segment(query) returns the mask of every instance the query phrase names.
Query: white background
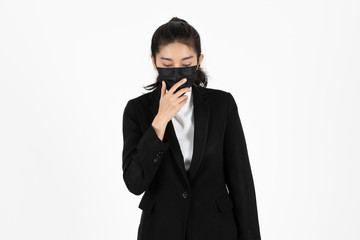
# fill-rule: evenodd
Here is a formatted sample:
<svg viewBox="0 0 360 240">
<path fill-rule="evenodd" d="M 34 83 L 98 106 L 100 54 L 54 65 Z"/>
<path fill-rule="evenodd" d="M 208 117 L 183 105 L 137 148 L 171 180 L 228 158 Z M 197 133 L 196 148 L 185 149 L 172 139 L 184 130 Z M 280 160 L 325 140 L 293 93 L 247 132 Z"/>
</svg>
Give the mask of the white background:
<svg viewBox="0 0 360 240">
<path fill-rule="evenodd" d="M 185 19 L 200 32 L 204 60 L 201 65 L 209 75 L 209 87 L 231 92 L 236 99 L 245 134 L 256 187 L 261 234 L 263 240 L 356 240 L 360 239 L 359 149 L 360 137 L 360 82 L 360 4 L 358 0 L 246 1 L 182 1 L 178 2 L 160 1 L 52 1 L 18 1 L 1 0 L 0 8 L 0 239 L 73 240 L 135 239 L 141 212 L 138 206 L 141 196 L 135 196 L 127 190 L 122 177 L 122 113 L 127 101 L 146 92 L 142 87 L 155 81 L 156 74 L 150 59 L 151 37 L 155 30 L 175 16 Z"/>
</svg>

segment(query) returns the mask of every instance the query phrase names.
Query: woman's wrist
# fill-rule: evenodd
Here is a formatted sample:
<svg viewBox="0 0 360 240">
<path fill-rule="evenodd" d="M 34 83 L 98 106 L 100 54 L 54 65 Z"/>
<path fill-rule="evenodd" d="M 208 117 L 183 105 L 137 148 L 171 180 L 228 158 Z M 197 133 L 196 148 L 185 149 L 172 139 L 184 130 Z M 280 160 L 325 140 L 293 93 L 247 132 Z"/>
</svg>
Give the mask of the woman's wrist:
<svg viewBox="0 0 360 240">
<path fill-rule="evenodd" d="M 166 127 L 168 122 L 167 120 L 158 115 L 156 115 L 152 123 L 152 126 L 155 130 L 159 138 L 159 139 L 163 140 L 163 139 L 165 132 Z"/>
<path fill-rule="evenodd" d="M 157 114 L 154 119 L 152 123 L 154 127 L 155 125 L 158 128 L 166 128 L 166 126 L 168 122 L 168 120 L 164 119 L 164 118 Z"/>
</svg>

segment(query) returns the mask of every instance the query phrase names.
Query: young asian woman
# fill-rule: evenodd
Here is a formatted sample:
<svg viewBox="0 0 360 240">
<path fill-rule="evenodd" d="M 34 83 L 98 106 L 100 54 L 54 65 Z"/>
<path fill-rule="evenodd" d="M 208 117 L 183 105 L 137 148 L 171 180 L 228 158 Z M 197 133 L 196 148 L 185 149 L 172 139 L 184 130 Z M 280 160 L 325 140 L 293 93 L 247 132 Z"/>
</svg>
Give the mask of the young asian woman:
<svg viewBox="0 0 360 240">
<path fill-rule="evenodd" d="M 204 56 L 201 52 L 200 37 L 197 31 L 184 20 L 175 17 L 157 29 L 152 38 L 152 60 L 154 69 L 160 72 L 156 82 L 148 86 L 154 90 L 129 100 L 125 107 L 123 115 L 123 179 L 129 191 L 137 196 L 144 193 L 138 205 L 142 212 L 138 230 L 138 240 L 261 240 L 254 183 L 244 134 L 235 99 L 231 93 L 218 89 L 207 88 L 207 77 L 200 67 Z"/>
</svg>

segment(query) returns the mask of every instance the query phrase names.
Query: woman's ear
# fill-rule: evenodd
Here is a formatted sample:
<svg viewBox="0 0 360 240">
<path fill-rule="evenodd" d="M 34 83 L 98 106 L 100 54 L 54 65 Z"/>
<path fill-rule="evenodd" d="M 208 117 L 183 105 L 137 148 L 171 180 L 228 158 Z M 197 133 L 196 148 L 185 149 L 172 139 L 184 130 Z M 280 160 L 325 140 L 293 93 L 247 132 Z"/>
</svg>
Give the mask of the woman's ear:
<svg viewBox="0 0 360 240">
<path fill-rule="evenodd" d="M 155 60 L 153 56 L 151 56 L 152 61 L 154 69 L 157 70 L 156 64 Z"/>
<path fill-rule="evenodd" d="M 199 58 L 198 62 L 199 60 L 199 67 L 197 68 L 200 68 L 200 66 L 204 57 L 204 55 L 202 54 L 200 54 Z"/>
</svg>

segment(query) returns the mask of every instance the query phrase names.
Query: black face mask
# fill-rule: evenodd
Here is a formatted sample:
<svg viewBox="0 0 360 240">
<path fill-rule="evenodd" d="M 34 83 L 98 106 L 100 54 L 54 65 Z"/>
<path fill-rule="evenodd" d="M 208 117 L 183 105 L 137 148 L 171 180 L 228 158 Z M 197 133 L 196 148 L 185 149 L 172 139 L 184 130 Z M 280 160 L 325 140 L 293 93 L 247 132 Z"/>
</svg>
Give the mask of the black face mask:
<svg viewBox="0 0 360 240">
<path fill-rule="evenodd" d="M 165 81 L 166 85 L 166 89 L 169 90 L 173 85 L 179 81 L 184 78 L 187 78 L 187 81 L 183 84 L 178 87 L 175 91 L 176 92 L 182 88 L 191 87 L 197 78 L 197 66 L 192 66 L 188 67 L 170 68 L 161 68 L 157 67 L 157 68 L 159 75 L 158 79 L 162 81 L 163 80 Z"/>
</svg>

